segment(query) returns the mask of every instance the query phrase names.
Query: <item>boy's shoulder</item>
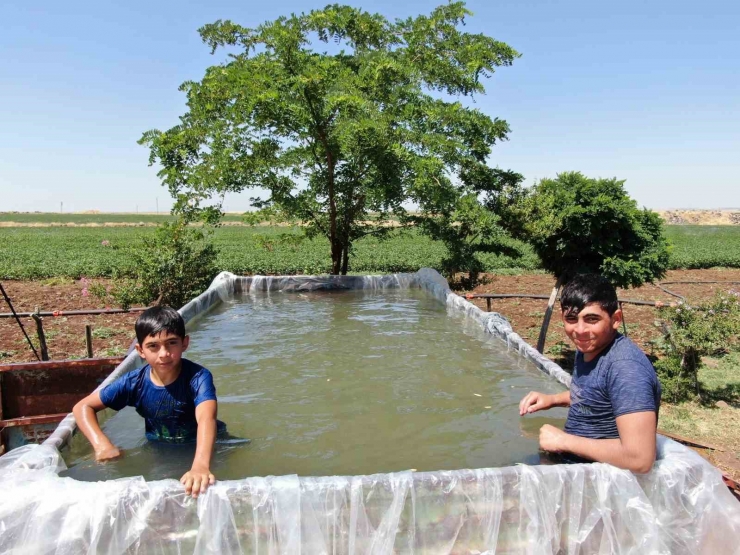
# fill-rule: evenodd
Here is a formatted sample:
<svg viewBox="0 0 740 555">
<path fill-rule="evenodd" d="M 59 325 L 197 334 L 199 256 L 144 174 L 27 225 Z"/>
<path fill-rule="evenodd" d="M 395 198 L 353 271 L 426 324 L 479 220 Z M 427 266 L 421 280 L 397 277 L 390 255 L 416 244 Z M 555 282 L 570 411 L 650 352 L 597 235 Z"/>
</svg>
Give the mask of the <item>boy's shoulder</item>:
<svg viewBox="0 0 740 555">
<path fill-rule="evenodd" d="M 189 379 L 196 378 L 207 375 L 210 376 L 211 372 L 205 367 L 197 363 L 185 358 L 181 358 L 181 374 Z"/>
<path fill-rule="evenodd" d="M 211 400 L 217 400 L 216 391 L 212 374 L 208 369 L 201 365 L 192 361 L 182 358 L 181 376 L 184 377 L 184 381 L 188 384 L 196 406 L 202 401 Z"/>
<path fill-rule="evenodd" d="M 642 349 L 627 336 L 618 333 L 605 358 L 610 362 L 630 360 L 652 367 L 652 365 Z"/>
</svg>

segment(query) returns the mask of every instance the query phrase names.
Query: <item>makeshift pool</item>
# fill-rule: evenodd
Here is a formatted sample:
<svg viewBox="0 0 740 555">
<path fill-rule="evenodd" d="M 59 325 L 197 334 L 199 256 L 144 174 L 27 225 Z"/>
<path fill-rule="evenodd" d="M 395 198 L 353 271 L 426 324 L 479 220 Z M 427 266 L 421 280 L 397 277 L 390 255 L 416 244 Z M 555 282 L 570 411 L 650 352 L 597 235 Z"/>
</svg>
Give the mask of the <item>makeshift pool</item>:
<svg viewBox="0 0 740 555">
<path fill-rule="evenodd" d="M 231 434 L 252 439 L 251 445 L 218 444 L 211 469 L 219 479 L 236 479 L 251 475 L 353 475 L 414 469 L 424 471 L 508 466 L 520 462 L 539 464 L 537 431 L 544 421 L 563 426 L 566 410 L 552 411 L 548 418 L 518 418 L 518 401 L 529 391 L 559 392 L 565 388 L 541 372 L 534 364 L 509 351 L 503 342 L 485 336 L 479 326 L 465 325 L 464 316 L 448 316 L 443 304 L 419 289 L 388 289 L 293 293 L 276 292 L 268 296 L 241 296 L 223 303 L 198 320 L 190 331 L 192 347 L 185 355 L 211 369 L 219 392 L 219 418 L 227 423 Z M 151 445 L 144 438 L 142 420 L 131 407 L 107 421 L 105 431 L 127 453 L 121 460 L 105 465 L 95 464 L 88 442 L 78 433 L 71 453 L 65 456 L 72 478 L 94 480 L 143 475 L 147 480 L 179 477 L 192 463 L 193 448 Z"/>
<path fill-rule="evenodd" d="M 540 423 L 501 413 L 528 388 L 561 388 L 548 374 L 567 385 L 569 376 L 526 344 L 499 315 L 484 313 L 452 292 L 435 271 L 423 270 L 415 274 L 369 278 L 240 278 L 222 273 L 209 290 L 181 310 L 194 331 L 193 359 L 204 362 L 229 385 L 218 385 L 222 416 L 234 434 L 254 438 L 252 446 L 224 452 L 223 474 L 244 479 L 220 481 L 196 502 L 185 496 L 176 480 L 145 481 L 140 477 L 90 483 L 58 476 L 66 468 L 58 450 L 69 440 L 75 422 L 69 416 L 44 445 L 19 448 L 0 458 L 0 553 L 241 553 L 614 553 L 733 553 L 739 550 L 735 539 L 740 529 L 740 506 L 723 485 L 718 471 L 690 450 L 659 437 L 659 459 L 650 473 L 640 477 L 604 464 L 517 466 L 455 470 L 439 469 L 533 461 L 537 444 L 525 436 Z M 284 326 L 303 372 L 283 368 L 283 389 L 260 382 L 270 367 L 265 357 L 253 361 L 254 349 L 279 336 L 245 326 L 246 313 L 268 305 L 275 326 Z M 427 373 L 414 357 L 433 351 L 411 345 L 389 353 L 398 366 L 359 366 L 356 359 L 381 354 L 411 329 L 430 334 L 440 343 L 450 375 Z M 330 365 L 301 339 L 322 331 L 322 322 L 334 318 L 345 326 L 321 345 L 347 354 Z M 413 433 L 424 434 L 425 426 L 405 427 L 417 417 L 435 437 L 446 433 L 458 438 L 451 457 L 435 444 L 420 445 Z M 121 443 L 140 440 L 140 429 L 129 427 L 126 414 L 119 414 L 106 424 Z M 369 382 L 356 379 L 364 372 L 381 374 L 370 387 L 379 391 L 363 405 L 335 401 L 343 396 L 355 400 Z M 104 467 L 85 464 L 83 450 L 73 442 L 71 475 L 99 472 Z M 434 470 L 429 472 L 399 471 L 385 474 L 317 477 L 307 474 L 360 473 L 407 468 Z M 218 348 L 233 336 L 253 336 L 252 347 Z M 290 425 L 278 415 L 294 414 L 292 440 L 284 442 L 276 430 Z M 261 424 L 248 413 L 269 407 L 288 409 L 270 414 Z M 406 291 L 317 293 L 311 291 L 345 289 L 402 289 Z M 479 333 L 497 336 L 509 352 L 480 341 Z M 130 356 L 109 379 L 136 367 L 139 361 Z M 173 473 L 165 466 L 143 464 L 150 475 Z M 129 459 L 158 462 L 162 454 L 139 453 Z M 121 475 L 124 469 L 108 466 L 102 477 Z M 388 445 L 391 456 L 381 461 L 373 456 Z M 339 455 L 364 449 L 366 440 L 370 448 L 355 458 Z M 445 303 L 450 317 L 434 308 L 432 301 Z M 448 337 L 441 331 L 452 322 L 459 328 Z M 513 375 L 494 377 L 501 368 L 517 369 Z M 352 328 L 387 333 L 376 342 L 373 335 Z M 255 297 L 250 303 L 235 303 L 244 293 Z M 372 400 L 387 403 L 373 413 Z M 294 475 L 242 478 L 267 473 Z M 485 432 L 495 439 L 486 444 Z"/>
</svg>

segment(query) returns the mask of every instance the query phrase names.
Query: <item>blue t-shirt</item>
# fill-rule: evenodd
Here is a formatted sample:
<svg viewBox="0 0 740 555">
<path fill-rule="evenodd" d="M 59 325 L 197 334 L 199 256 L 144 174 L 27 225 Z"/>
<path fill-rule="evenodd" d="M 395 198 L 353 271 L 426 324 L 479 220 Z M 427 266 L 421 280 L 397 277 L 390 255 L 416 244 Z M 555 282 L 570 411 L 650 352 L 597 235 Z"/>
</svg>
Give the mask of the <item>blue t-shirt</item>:
<svg viewBox="0 0 740 555">
<path fill-rule="evenodd" d="M 618 438 L 619 434 L 616 425 L 616 418 L 629 413 L 651 411 L 658 413 L 661 395 L 661 388 L 654 368 L 643 352 L 629 338 L 617 333 L 614 341 L 590 362 L 585 362 L 581 351 L 577 352 L 570 390 L 571 404 L 566 421 L 565 432 L 575 435 L 595 439 Z"/>
<path fill-rule="evenodd" d="M 204 367 L 183 358 L 180 374 L 175 381 L 166 386 L 157 386 L 151 381 L 150 374 L 151 368 L 148 364 L 123 376 L 100 391 L 100 399 L 105 406 L 118 411 L 127 406 L 135 407 L 137 413 L 145 419 L 146 435 L 148 439 L 179 443 L 194 441 L 197 436 L 197 422 L 195 416 L 195 408 L 204 401 L 217 399 L 212 374 Z"/>
</svg>

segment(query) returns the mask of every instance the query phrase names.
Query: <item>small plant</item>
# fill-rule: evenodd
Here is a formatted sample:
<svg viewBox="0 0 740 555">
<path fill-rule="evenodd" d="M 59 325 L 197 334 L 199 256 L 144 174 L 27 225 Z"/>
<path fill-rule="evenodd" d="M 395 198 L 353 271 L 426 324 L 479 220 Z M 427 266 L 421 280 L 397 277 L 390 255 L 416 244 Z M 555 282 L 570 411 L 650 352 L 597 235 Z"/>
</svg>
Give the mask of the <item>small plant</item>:
<svg viewBox="0 0 740 555">
<path fill-rule="evenodd" d="M 565 342 L 561 340 L 551 346 L 547 349 L 548 354 L 555 355 L 561 355 L 565 352 L 569 350 L 570 346 Z"/>
<path fill-rule="evenodd" d="M 4 360 L 3 359 L 12 357 L 15 353 L 15 351 L 0 350 L 0 360 Z"/>
<path fill-rule="evenodd" d="M 102 353 L 102 357 L 108 358 L 122 356 L 126 354 L 126 350 L 122 347 L 116 346 L 117 347 L 106 348 Z"/>
<path fill-rule="evenodd" d="M 120 331 L 112 328 L 101 327 L 99 328 L 94 328 L 92 331 L 92 337 L 96 339 L 108 339 L 120 333 Z"/>
<path fill-rule="evenodd" d="M 107 305 L 116 305 L 125 310 L 127 310 L 136 304 L 148 304 L 146 297 L 140 286 L 135 279 L 119 279 L 112 285 L 107 286 L 97 283 L 88 286 L 89 293 L 100 299 Z"/>
<path fill-rule="evenodd" d="M 172 223 L 164 222 L 157 231 L 154 238 L 145 238 L 143 250 L 137 257 L 139 271 L 137 280 L 141 287 L 142 298 L 147 304 L 153 301 L 178 308 L 205 290 L 217 273 L 216 261 L 217 251 L 202 228 L 188 227 L 184 220 L 180 219 Z"/>
<path fill-rule="evenodd" d="M 130 251 L 135 264 L 135 273 L 134 277 L 118 280 L 113 286 L 107 287 L 100 284 L 86 286 L 96 296 L 107 303 L 111 300 L 125 310 L 136 304 L 148 305 L 153 302 L 172 306 L 178 308 L 205 290 L 217 273 L 216 262 L 217 251 L 208 239 L 206 232 L 201 228 L 189 227 L 183 219 L 161 224 L 152 238 L 144 238 L 143 247 Z"/>
<path fill-rule="evenodd" d="M 305 235 L 301 235 L 294 233 L 282 233 L 275 235 L 255 235 L 254 240 L 257 245 L 268 252 L 273 252 L 276 248 L 283 247 L 287 248 L 295 252 L 307 237 Z"/>
<path fill-rule="evenodd" d="M 665 322 L 663 344 L 666 356 L 655 365 L 667 394 L 666 398 L 676 401 L 684 400 L 693 395 L 699 395 L 698 369 L 703 365 L 701 357 L 726 353 L 731 348 L 740 342 L 740 296 L 733 294 L 720 294 L 711 302 L 693 307 L 681 302 L 678 306 L 661 309 L 661 315 Z"/>
</svg>

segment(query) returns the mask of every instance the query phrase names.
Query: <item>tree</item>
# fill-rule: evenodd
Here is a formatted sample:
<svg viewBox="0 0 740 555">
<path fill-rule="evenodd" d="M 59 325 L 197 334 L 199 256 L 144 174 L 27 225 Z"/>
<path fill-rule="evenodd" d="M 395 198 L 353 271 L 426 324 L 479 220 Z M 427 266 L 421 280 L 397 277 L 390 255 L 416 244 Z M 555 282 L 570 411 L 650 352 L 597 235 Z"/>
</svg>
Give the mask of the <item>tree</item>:
<svg viewBox="0 0 740 555">
<path fill-rule="evenodd" d="M 457 196 L 451 196 L 448 202 L 422 203 L 420 212 L 405 218 L 435 239 L 444 242 L 447 248 L 447 255 L 442 261 L 442 272 L 452 280 L 458 272 L 467 274 L 465 287 L 473 288 L 485 266 L 477 255 L 481 253 L 505 254 L 513 258 L 520 258 L 524 253 L 514 246 L 507 228 L 512 225 L 505 219 L 510 213 L 509 207 L 516 203 L 523 193 L 520 185 L 524 177 L 516 172 L 481 167 L 478 175 L 472 176 L 465 175 Z"/>
<path fill-rule="evenodd" d="M 640 210 L 624 189 L 624 182 L 616 179 L 593 179 L 576 172 L 560 173 L 555 179 L 543 179 L 516 203 L 509 221 L 513 223 L 509 228 L 514 235 L 529 242 L 541 259 L 544 268 L 556 276 L 556 284 L 549 302 L 538 343 L 538 350 L 542 351 L 552 309 L 559 288 L 577 273 L 601 273 L 617 287 L 636 287 L 663 277 L 668 266 L 669 252 L 660 217 L 655 213 L 646 209 Z"/>
<path fill-rule="evenodd" d="M 485 93 L 481 78 L 490 76 L 496 67 L 510 65 L 518 55 L 512 48 L 485 35 L 460 32 L 459 28 L 469 13 L 462 2 L 450 2 L 423 16 L 390 22 L 383 17 L 346 6 L 332 5 L 306 14 L 286 16 L 251 29 L 223 20 L 200 28 L 201 37 L 214 51 L 221 47 L 235 47 L 241 52 L 229 54 L 229 62 L 210 67 L 201 81 L 184 83 L 180 88 L 187 93 L 188 110 L 178 125 L 167 131 L 147 131 L 139 142 L 150 146 L 150 163 L 161 163 L 160 177 L 176 200 L 175 209 L 190 219 L 200 217 L 212 222 L 220 217 L 220 205 L 207 206 L 206 199 L 251 188 L 265 188 L 267 199 L 253 199 L 253 204 L 287 220 L 301 220 L 309 236 L 324 235 L 330 240 L 333 274 L 347 274 L 352 243 L 365 235 L 389 233 L 391 218 L 406 224 L 415 223 L 403 206 L 415 202 L 425 216 L 448 215 L 472 187 L 490 185 L 494 171 L 485 164 L 494 142 L 507 138 L 508 123 L 462 105 L 459 98 Z M 336 42 L 335 53 L 314 51 L 311 44 Z"/>
</svg>

